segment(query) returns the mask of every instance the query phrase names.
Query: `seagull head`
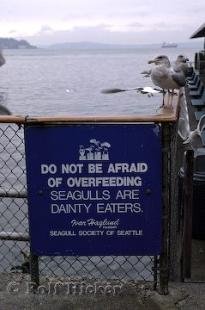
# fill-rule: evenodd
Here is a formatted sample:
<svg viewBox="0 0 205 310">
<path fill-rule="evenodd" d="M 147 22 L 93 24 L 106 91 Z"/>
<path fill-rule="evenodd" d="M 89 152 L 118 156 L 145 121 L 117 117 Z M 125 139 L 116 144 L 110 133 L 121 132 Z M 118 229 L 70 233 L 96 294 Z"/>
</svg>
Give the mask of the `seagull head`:
<svg viewBox="0 0 205 310">
<path fill-rule="evenodd" d="M 189 61 L 189 58 L 188 58 L 183 55 L 178 55 L 177 58 L 176 62 L 177 61 L 178 62 L 185 63 Z"/>
<path fill-rule="evenodd" d="M 165 65 L 166 67 L 170 67 L 170 63 L 169 58 L 165 55 L 161 55 L 159 56 L 158 56 L 155 58 L 149 61 L 148 60 L 148 64 L 150 64 L 154 63 L 156 65 Z"/>
</svg>

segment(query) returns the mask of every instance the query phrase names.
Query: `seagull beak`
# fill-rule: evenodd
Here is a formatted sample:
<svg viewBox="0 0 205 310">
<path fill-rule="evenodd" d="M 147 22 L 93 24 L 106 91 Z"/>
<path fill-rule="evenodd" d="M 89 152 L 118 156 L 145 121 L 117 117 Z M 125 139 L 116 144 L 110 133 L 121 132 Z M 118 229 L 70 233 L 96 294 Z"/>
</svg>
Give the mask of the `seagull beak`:
<svg viewBox="0 0 205 310">
<path fill-rule="evenodd" d="M 148 63 L 149 64 L 155 63 L 156 61 L 156 59 L 152 59 L 154 60 L 149 60 Z"/>
</svg>

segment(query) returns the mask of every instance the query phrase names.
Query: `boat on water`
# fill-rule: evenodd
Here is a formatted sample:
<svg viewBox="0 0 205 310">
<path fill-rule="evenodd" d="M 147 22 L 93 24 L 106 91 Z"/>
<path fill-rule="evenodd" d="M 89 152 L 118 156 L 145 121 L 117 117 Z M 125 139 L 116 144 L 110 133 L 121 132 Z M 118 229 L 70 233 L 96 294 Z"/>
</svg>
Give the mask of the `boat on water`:
<svg viewBox="0 0 205 310">
<path fill-rule="evenodd" d="M 176 48 L 177 47 L 177 43 L 171 42 L 163 42 L 161 47 L 164 48 Z"/>
</svg>

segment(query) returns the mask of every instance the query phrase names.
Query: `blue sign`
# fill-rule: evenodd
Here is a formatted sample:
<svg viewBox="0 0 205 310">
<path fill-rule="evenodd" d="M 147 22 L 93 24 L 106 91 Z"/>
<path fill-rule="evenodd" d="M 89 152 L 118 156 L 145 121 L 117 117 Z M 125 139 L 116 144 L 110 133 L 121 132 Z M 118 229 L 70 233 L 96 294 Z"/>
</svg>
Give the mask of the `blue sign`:
<svg viewBox="0 0 205 310">
<path fill-rule="evenodd" d="M 36 125 L 25 125 L 25 139 L 27 174 L 29 214 L 29 222 L 32 252 L 37 255 L 156 255 L 160 254 L 161 234 L 161 127 L 156 124 L 96 124 Z"/>
</svg>

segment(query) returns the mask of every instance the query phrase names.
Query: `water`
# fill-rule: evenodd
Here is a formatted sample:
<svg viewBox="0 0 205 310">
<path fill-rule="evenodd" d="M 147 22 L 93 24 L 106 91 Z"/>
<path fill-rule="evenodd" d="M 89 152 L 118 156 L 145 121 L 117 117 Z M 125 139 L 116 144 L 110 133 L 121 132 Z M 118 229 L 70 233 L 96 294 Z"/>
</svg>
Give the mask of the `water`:
<svg viewBox="0 0 205 310">
<path fill-rule="evenodd" d="M 153 86 L 150 79 L 143 76 L 139 73 L 151 67 L 146 62 L 160 54 L 167 54 L 173 62 L 179 54 L 184 54 L 193 61 L 195 50 L 189 49 L 178 49 L 146 49 L 124 50 L 82 50 L 48 50 L 44 49 L 30 50 L 5 50 L 6 65 L 0 68 L 0 102 L 7 106 L 14 114 L 35 116 L 58 115 L 116 115 L 151 114 L 162 102 L 162 95 L 158 94 L 150 98 L 135 91 L 123 92 L 110 95 L 101 93 L 101 89 L 112 88 L 132 88 L 148 86 Z M 141 278 L 150 279 L 152 264 L 149 257 L 138 258 L 134 257 L 127 258 L 119 257 L 114 259 L 107 257 L 99 260 L 97 256 L 90 261 L 84 258 L 62 260 L 61 258 L 53 260 L 43 257 L 43 272 L 48 273 L 55 271 L 57 275 L 63 275 L 71 264 L 74 269 L 69 268 L 69 274 L 74 274 L 86 275 L 93 270 L 94 277 L 105 275 L 109 278 L 113 275 L 124 278 L 137 278 L 140 274 Z M 25 174 L 22 175 L 21 170 L 25 164 L 21 159 L 20 154 L 23 154 L 22 133 L 18 133 L 15 139 L 16 134 L 10 126 L 1 138 L 1 169 L 0 180 L 5 189 L 21 190 L 25 183 Z M 2 230 L 23 232 L 28 230 L 27 218 L 24 218 L 28 208 L 23 201 L 16 202 L 6 197 L 1 205 L 1 217 L 0 224 Z M 21 249 L 28 251 L 28 246 L 22 243 L 14 244 L 9 240 L 1 245 L 1 261 L 0 270 L 10 270 L 10 267 L 22 261 Z M 99 270 L 94 269 L 96 264 Z M 81 269 L 84 264 L 86 269 Z M 11 146 L 8 139 L 11 138 Z M 17 172 L 15 166 L 19 168 Z M 12 156 L 8 157 L 11 152 Z"/>
<path fill-rule="evenodd" d="M 6 65 L 0 68 L 0 97 L 1 103 L 5 104 L 14 114 L 35 116 L 58 115 L 127 115 L 151 113 L 161 104 L 161 93 L 150 98 L 135 91 L 130 91 L 113 94 L 102 94 L 100 90 L 110 88 L 131 88 L 149 86 L 153 86 L 150 78 L 145 78 L 139 73 L 151 67 L 146 62 L 159 54 L 166 54 L 173 62 L 179 54 L 184 54 L 193 61 L 195 50 L 191 49 L 169 48 L 171 49 L 148 49 L 116 50 L 49 50 L 45 49 L 25 50 L 5 50 Z"/>
</svg>

